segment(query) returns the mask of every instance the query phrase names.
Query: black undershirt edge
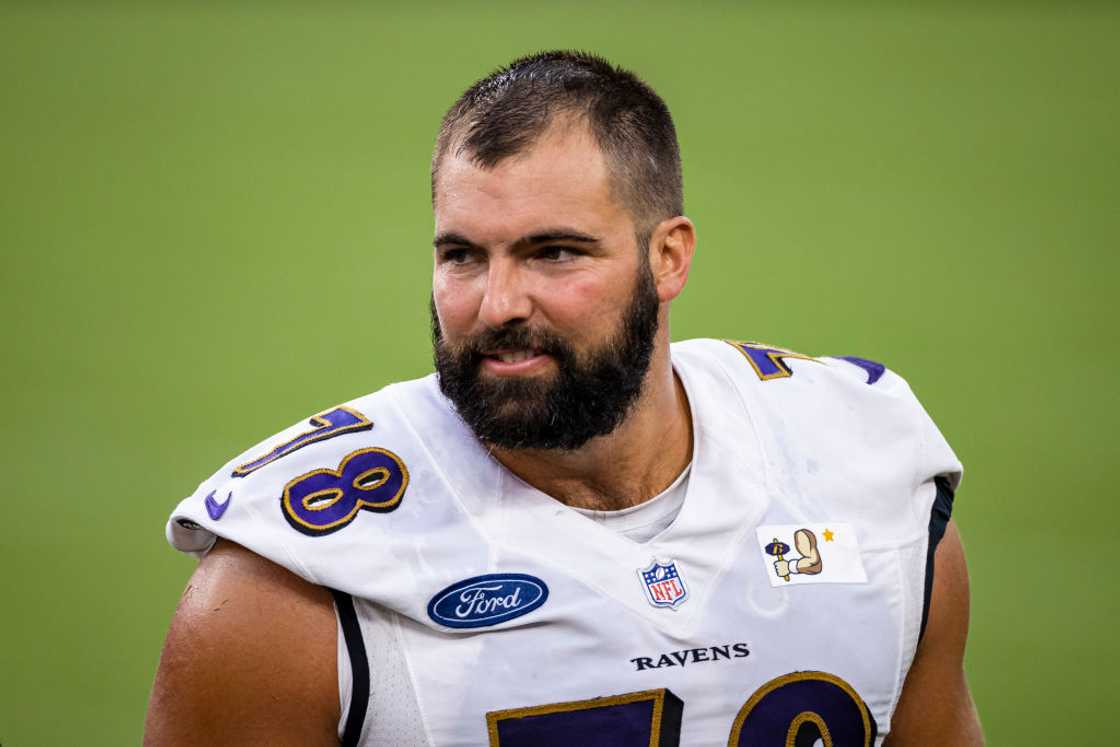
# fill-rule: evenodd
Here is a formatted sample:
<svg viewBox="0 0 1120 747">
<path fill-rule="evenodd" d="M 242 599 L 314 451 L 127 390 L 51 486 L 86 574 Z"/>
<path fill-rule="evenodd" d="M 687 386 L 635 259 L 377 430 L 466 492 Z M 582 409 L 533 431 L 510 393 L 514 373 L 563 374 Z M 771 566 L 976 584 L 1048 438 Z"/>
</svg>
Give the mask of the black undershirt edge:
<svg viewBox="0 0 1120 747">
<path fill-rule="evenodd" d="M 919 642 L 924 632 L 927 624 L 934 579 L 934 560 L 937 547 L 944 535 L 951 515 L 954 498 L 954 491 L 947 476 L 941 475 L 934 478 L 937 491 L 931 511 L 929 523 L 929 540 L 927 550 L 923 606 L 919 636 Z"/>
<path fill-rule="evenodd" d="M 342 747 L 355 747 L 359 744 L 370 693 L 370 679 L 367 656 L 359 623 L 352 599 L 348 594 L 331 589 L 337 611 L 350 661 L 352 676 L 352 692 L 341 743 Z"/>
</svg>

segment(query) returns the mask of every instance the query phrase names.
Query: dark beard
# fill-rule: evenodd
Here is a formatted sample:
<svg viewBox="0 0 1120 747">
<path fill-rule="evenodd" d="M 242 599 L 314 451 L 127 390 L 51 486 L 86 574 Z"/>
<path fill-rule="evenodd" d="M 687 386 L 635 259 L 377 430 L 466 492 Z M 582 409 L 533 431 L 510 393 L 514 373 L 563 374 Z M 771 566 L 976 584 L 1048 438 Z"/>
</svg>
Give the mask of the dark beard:
<svg viewBox="0 0 1120 747">
<path fill-rule="evenodd" d="M 440 389 L 482 442 L 507 449 L 577 449 L 593 438 L 611 433 L 621 424 L 638 397 L 649 366 L 658 326 L 659 303 L 651 271 L 643 262 L 629 306 L 616 335 L 582 360 L 563 338 L 546 331 L 535 331 L 521 323 L 486 332 L 452 347 L 444 342 L 433 302 L 430 308 L 435 359 Z M 549 378 L 482 378 L 480 373 L 484 350 L 530 348 L 552 356 L 557 364 L 557 372 Z"/>
</svg>

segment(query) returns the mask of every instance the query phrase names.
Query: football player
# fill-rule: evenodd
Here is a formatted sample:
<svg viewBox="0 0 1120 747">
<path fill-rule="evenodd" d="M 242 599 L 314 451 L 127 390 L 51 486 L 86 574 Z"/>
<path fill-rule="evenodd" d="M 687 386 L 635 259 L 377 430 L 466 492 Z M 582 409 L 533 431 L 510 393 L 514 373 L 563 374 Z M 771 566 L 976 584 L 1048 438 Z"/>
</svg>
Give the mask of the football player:
<svg viewBox="0 0 1120 747">
<path fill-rule="evenodd" d="M 968 583 L 960 541 L 949 515 L 962 467 L 903 379 L 878 363 L 860 358 L 816 358 L 759 342 L 700 340 L 669 344 L 669 306 L 685 287 L 697 237 L 683 210 L 680 162 L 673 123 L 663 101 L 634 75 L 586 53 L 549 52 L 518 60 L 468 88 L 444 118 L 431 164 L 435 226 L 432 317 L 436 372 L 321 412 L 232 459 L 175 509 L 166 528 L 172 545 L 201 559 L 175 613 L 153 689 L 145 736 L 149 744 L 546 745 L 874 745 L 976 745 L 983 741 L 962 666 L 968 618 Z"/>
</svg>

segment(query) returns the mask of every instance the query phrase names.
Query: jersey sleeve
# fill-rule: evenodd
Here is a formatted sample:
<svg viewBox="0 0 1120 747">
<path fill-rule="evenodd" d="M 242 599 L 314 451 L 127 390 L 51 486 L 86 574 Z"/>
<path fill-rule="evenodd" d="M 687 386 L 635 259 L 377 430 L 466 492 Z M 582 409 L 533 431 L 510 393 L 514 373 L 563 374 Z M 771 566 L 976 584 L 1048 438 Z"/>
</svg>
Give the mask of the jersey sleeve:
<svg viewBox="0 0 1120 747">
<path fill-rule="evenodd" d="M 821 359 L 835 367 L 838 373 L 844 374 L 869 387 L 877 387 L 876 394 L 897 403 L 897 416 L 908 425 L 915 447 L 914 465 L 915 469 L 914 481 L 921 484 L 943 476 L 955 492 L 963 476 L 963 467 L 947 440 L 914 393 L 909 383 L 899 374 L 881 364 L 865 359 L 853 357 L 827 357 Z"/>
<path fill-rule="evenodd" d="M 355 434 L 368 429 L 370 420 L 353 407 L 339 407 L 299 422 L 257 444 L 226 463 L 176 506 L 166 525 L 166 538 L 175 549 L 202 558 L 220 537 L 233 541 L 315 583 L 320 581 L 285 540 L 285 525 L 277 506 L 287 484 L 304 472 L 329 466 L 338 459 L 338 450 L 353 443 Z M 351 428 L 339 427 L 346 422 L 354 424 Z M 346 415 L 345 421 L 334 413 Z"/>
<path fill-rule="evenodd" d="M 311 583 L 375 602 L 415 620 L 427 620 L 426 601 L 414 592 L 418 583 L 436 588 L 447 585 L 445 556 L 453 547 L 460 564 L 486 568 L 491 556 L 485 540 L 467 516 L 447 474 L 463 475 L 486 467 L 485 483 L 470 494 L 488 495 L 494 476 L 479 447 L 466 450 L 462 423 L 440 397 L 433 377 L 395 384 L 296 424 L 229 461 L 176 506 L 166 525 L 166 537 L 176 549 L 201 557 L 222 537 L 278 564 Z M 426 441 L 420 432 L 440 434 L 439 440 Z"/>
<path fill-rule="evenodd" d="M 959 460 L 902 375 L 874 361 L 851 357 L 814 357 L 761 343 L 709 341 L 708 354 L 715 354 L 738 390 L 759 438 L 774 490 L 790 494 L 783 497 L 806 520 L 830 520 L 839 514 L 876 529 L 876 536 L 866 538 L 866 545 L 900 545 L 926 536 L 937 490 L 935 480 L 942 479 L 955 491 L 963 471 Z"/>
</svg>

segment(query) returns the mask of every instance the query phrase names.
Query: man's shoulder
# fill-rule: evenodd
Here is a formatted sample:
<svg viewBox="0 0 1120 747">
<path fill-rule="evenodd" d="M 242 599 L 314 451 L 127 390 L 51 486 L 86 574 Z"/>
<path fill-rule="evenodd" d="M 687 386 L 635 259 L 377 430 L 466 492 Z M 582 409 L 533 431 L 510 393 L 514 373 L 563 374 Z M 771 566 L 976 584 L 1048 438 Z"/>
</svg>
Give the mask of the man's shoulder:
<svg viewBox="0 0 1120 747">
<path fill-rule="evenodd" d="M 673 362 L 694 362 L 698 364 L 722 366 L 733 380 L 751 384 L 782 381 L 785 386 L 800 387 L 861 384 L 878 386 L 879 391 L 905 384 L 905 380 L 883 364 L 866 358 L 849 355 L 819 355 L 800 352 L 792 348 L 766 342 L 732 338 L 697 338 L 672 343 Z M 781 386 L 772 389 L 781 392 Z"/>
<path fill-rule="evenodd" d="M 959 481 L 961 465 L 905 379 L 880 362 L 857 356 L 821 356 L 806 354 L 787 347 L 757 341 L 702 339 L 673 344 L 673 360 L 690 393 L 708 404 L 707 413 L 718 413 L 735 404 L 740 405 L 759 437 L 769 444 L 769 453 L 808 454 L 818 463 L 825 454 L 835 459 L 837 466 L 863 464 L 882 473 L 884 462 L 896 464 L 900 479 L 922 482 L 940 474 L 948 475 L 954 488 Z"/>
<path fill-rule="evenodd" d="M 165 645 L 153 689 L 146 727 L 147 743 L 274 743 L 278 723 L 284 723 L 285 738 L 302 744 L 326 744 L 337 738 L 338 710 L 335 627 L 336 621 L 330 592 L 307 582 L 260 556 L 231 543 L 219 543 L 196 569 L 180 601 Z M 283 716 L 298 707 L 302 716 L 298 724 L 287 723 Z M 268 676 L 268 687 L 261 687 L 262 672 Z M 277 652 L 295 652 L 299 654 L 277 656 Z"/>
<path fill-rule="evenodd" d="M 293 473 L 299 473 L 312 464 L 325 464 L 334 458 L 341 459 L 357 445 L 375 441 L 385 449 L 412 429 L 423 430 L 439 426 L 455 416 L 438 390 L 434 374 L 422 378 L 393 383 L 374 392 L 319 410 L 258 442 L 222 465 L 200 488 L 217 489 L 225 485 L 249 490 L 261 483 L 286 483 Z"/>
<path fill-rule="evenodd" d="M 770 403 L 792 412 L 802 410 L 819 413 L 821 401 L 847 402 L 846 411 L 866 415 L 884 414 L 889 417 L 911 417 L 921 408 L 907 380 L 881 362 L 854 355 L 817 355 L 800 352 L 792 348 L 765 342 L 735 339 L 700 338 L 674 343 L 672 347 L 674 366 L 687 372 L 705 372 L 710 376 L 716 375 L 742 393 L 745 399 L 756 404 Z"/>
<path fill-rule="evenodd" d="M 397 555 L 433 526 L 463 528 L 462 496 L 482 495 L 489 487 L 481 482 L 492 478 L 493 464 L 441 394 L 433 377 L 394 384 L 374 393 L 326 409 L 278 433 L 226 463 L 174 508 L 166 525 L 167 541 L 181 551 L 204 557 L 221 537 L 281 566 L 312 583 L 359 594 L 369 586 L 380 592 L 389 587 L 402 598 L 410 579 L 407 573 L 385 574 Z M 365 548 L 356 560 L 353 549 L 356 544 Z"/>
</svg>

